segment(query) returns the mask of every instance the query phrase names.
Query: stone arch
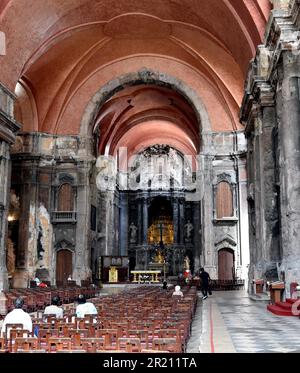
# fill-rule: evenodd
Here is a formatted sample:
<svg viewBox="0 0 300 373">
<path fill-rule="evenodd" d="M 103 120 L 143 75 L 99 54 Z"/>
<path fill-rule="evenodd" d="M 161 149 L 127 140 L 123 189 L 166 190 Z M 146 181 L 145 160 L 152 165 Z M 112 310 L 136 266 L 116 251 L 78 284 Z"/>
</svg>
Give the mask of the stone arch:
<svg viewBox="0 0 300 373">
<path fill-rule="evenodd" d="M 211 131 L 211 125 L 206 108 L 198 94 L 181 80 L 167 74 L 151 70 L 153 69 L 143 68 L 135 73 L 131 73 L 121 76 L 110 81 L 97 92 L 92 98 L 87 105 L 80 124 L 80 135 L 85 136 L 92 137 L 95 128 L 92 128 L 91 123 L 94 123 L 97 115 L 102 105 L 115 94 L 128 86 L 132 86 L 142 84 L 153 84 L 159 86 L 170 88 L 184 97 L 194 110 L 198 123 L 200 133 L 206 133 Z"/>
</svg>

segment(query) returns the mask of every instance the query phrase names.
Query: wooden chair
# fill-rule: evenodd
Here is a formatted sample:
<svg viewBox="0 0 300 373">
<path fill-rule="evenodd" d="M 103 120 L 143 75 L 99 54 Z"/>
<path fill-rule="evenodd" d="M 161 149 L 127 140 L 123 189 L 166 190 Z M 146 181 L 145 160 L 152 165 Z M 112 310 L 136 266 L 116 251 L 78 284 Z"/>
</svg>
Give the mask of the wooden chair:
<svg viewBox="0 0 300 373">
<path fill-rule="evenodd" d="M 118 338 L 117 343 L 117 349 L 120 350 L 124 352 L 125 351 L 131 353 L 135 352 L 137 353 L 141 352 L 141 340 L 138 338 Z"/>
<path fill-rule="evenodd" d="M 67 350 L 65 349 L 71 350 L 72 348 L 72 343 L 71 338 L 63 338 L 57 337 L 59 338 L 54 337 L 50 337 L 48 341 L 47 350 L 49 352 L 55 352 L 61 350 Z"/>
<path fill-rule="evenodd" d="M 135 330 L 129 329 L 127 333 L 127 336 L 130 338 L 135 337 L 140 339 L 142 349 L 148 349 L 149 345 L 149 342 L 151 342 L 153 335 L 148 332 L 150 331 L 146 330 Z"/>
<path fill-rule="evenodd" d="M 104 338 L 81 338 L 81 342 L 80 344 L 82 349 L 87 351 L 88 352 L 94 353 L 100 350 L 104 350 L 105 348 L 105 342 Z"/>
<path fill-rule="evenodd" d="M 42 347 L 43 348 L 47 349 L 49 339 L 52 337 L 57 336 L 58 338 L 58 334 L 53 336 L 51 331 L 47 330 L 40 329 L 39 332 L 38 338 L 39 342 Z"/>
<path fill-rule="evenodd" d="M 15 352 L 18 353 L 45 353 L 48 352 L 44 349 L 28 350 L 19 349 Z"/>
<path fill-rule="evenodd" d="M 96 337 L 96 338 L 103 337 L 104 339 L 105 344 L 105 348 L 110 349 L 114 349 L 116 345 L 117 341 L 118 338 L 121 337 L 120 332 L 118 329 L 99 329 L 95 331 Z"/>
<path fill-rule="evenodd" d="M 9 334 L 10 336 L 8 340 L 8 348 L 9 352 L 12 352 L 14 343 L 16 338 L 22 338 L 27 337 L 27 338 L 31 337 L 31 335 L 32 333 L 27 330 L 23 329 L 10 329 Z"/>
<path fill-rule="evenodd" d="M 7 341 L 8 340 L 10 336 L 10 330 L 13 329 L 23 329 L 23 324 L 19 323 L 13 323 L 9 324 L 9 323 L 5 325 L 5 328 L 4 339 L 5 337 Z"/>
<path fill-rule="evenodd" d="M 4 337 L 1 337 L 0 340 L 0 353 L 4 353 L 8 352 L 7 348 L 6 345 L 7 347 L 6 341 Z"/>
<path fill-rule="evenodd" d="M 170 353 L 170 352 L 166 350 L 167 351 L 161 350 L 157 350 L 147 349 L 143 349 L 142 348 L 141 353 Z"/>
<path fill-rule="evenodd" d="M 68 350 L 58 350 L 55 352 L 60 353 L 87 353 L 87 351 L 86 350 L 78 349 L 72 349 Z"/>
<path fill-rule="evenodd" d="M 41 350 L 39 340 L 36 338 L 21 338 L 17 337 L 14 341 L 13 350 L 13 352 L 18 352 L 18 349 L 26 351 L 33 350 Z"/>
<path fill-rule="evenodd" d="M 165 350 L 174 353 L 180 353 L 182 352 L 182 348 L 180 343 L 175 339 L 177 338 L 153 338 L 152 343 L 152 349 L 155 350 Z"/>
</svg>

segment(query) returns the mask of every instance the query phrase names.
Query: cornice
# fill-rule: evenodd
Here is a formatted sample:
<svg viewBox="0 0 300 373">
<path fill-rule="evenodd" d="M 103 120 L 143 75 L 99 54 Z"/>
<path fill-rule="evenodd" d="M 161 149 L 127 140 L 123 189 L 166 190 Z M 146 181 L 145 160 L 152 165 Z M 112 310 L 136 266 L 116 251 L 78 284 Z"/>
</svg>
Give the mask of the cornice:
<svg viewBox="0 0 300 373">
<path fill-rule="evenodd" d="M 15 142 L 15 137 L 18 130 L 20 130 L 21 126 L 20 124 L 10 117 L 2 110 L 0 108 L 0 139 L 12 144 Z"/>
</svg>

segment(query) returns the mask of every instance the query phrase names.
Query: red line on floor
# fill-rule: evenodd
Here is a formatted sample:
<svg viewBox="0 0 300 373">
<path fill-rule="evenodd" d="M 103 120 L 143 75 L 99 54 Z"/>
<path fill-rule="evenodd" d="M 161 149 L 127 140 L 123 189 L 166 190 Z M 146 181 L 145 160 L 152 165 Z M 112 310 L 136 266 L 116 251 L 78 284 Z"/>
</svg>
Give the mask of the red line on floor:
<svg viewBox="0 0 300 373">
<path fill-rule="evenodd" d="M 215 353 L 214 341 L 213 334 L 213 326 L 212 309 L 212 303 L 210 303 L 210 341 L 211 349 L 211 353 Z"/>
</svg>

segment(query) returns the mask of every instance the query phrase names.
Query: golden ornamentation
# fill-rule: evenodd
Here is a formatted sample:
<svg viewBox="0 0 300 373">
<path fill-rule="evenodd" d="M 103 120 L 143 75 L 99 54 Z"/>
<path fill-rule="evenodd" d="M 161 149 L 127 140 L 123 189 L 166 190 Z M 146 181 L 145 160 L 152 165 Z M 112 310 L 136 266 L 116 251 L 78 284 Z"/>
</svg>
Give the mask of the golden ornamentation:
<svg viewBox="0 0 300 373">
<path fill-rule="evenodd" d="M 164 259 L 165 259 L 163 254 L 162 253 L 160 249 L 159 249 L 156 254 L 154 258 L 154 262 L 157 263 L 161 264 L 164 263 Z"/>
<path fill-rule="evenodd" d="M 156 220 L 155 220 L 148 230 L 148 243 L 151 244 L 159 244 L 161 240 L 161 224 L 162 226 L 162 240 L 165 245 L 172 244 L 174 243 L 174 231 L 173 222 L 171 218 L 164 216 L 163 216 Z"/>
</svg>

